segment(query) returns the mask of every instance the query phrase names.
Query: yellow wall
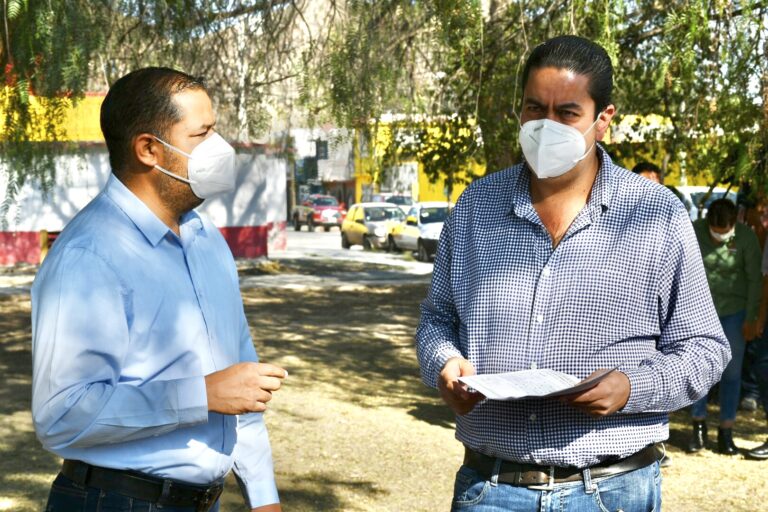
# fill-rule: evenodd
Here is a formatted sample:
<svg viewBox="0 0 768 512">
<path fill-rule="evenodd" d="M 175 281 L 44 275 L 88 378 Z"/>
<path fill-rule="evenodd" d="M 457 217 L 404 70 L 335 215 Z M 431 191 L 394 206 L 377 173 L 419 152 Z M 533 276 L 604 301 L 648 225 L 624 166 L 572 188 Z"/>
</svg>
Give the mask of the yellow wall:
<svg viewBox="0 0 768 512">
<path fill-rule="evenodd" d="M 445 180 L 441 178 L 434 183 L 430 182 L 427 176 L 423 171 L 423 167 L 419 163 L 418 170 L 418 183 L 414 185 L 412 193 L 413 197 L 421 202 L 428 201 L 446 201 L 445 188 Z M 451 202 L 455 203 L 469 184 L 455 184 L 452 193 Z M 485 175 L 485 165 L 473 164 L 473 173 L 478 176 Z M 464 175 L 459 175 L 461 179 Z"/>
<path fill-rule="evenodd" d="M 374 186 L 374 193 L 378 193 L 378 178 L 379 171 L 376 164 L 382 157 L 392 138 L 392 131 L 386 123 L 380 123 L 376 128 L 374 136 L 374 143 L 368 149 L 368 155 L 362 156 L 360 148 L 360 136 L 356 134 L 353 146 L 354 152 L 356 187 L 355 196 L 355 201 L 360 202 L 363 195 L 363 188 L 367 186 Z M 411 187 L 411 196 L 418 201 L 445 201 L 445 180 L 441 178 L 434 183 L 430 182 L 423 170 L 422 163 L 417 164 L 418 179 Z M 452 193 L 451 201 L 455 203 L 468 184 L 455 184 Z M 484 165 L 472 163 L 472 173 L 478 176 L 483 176 L 486 170 Z M 461 182 L 465 175 L 460 172 L 459 177 Z M 402 164 L 413 163 L 413 161 L 406 161 Z"/>
<path fill-rule="evenodd" d="M 100 128 L 100 107 L 105 95 L 101 93 L 88 93 L 85 97 L 76 102 L 74 106 L 68 101 L 62 126 L 57 127 L 57 139 L 61 141 L 76 142 L 103 142 L 103 137 Z M 52 137 L 42 128 L 45 121 L 46 105 L 46 100 L 35 97 L 30 97 L 30 111 L 32 115 L 33 123 L 30 129 L 29 136 L 32 141 L 45 142 L 51 141 Z M 0 134 L 3 128 L 2 105 L 0 102 Z"/>
</svg>

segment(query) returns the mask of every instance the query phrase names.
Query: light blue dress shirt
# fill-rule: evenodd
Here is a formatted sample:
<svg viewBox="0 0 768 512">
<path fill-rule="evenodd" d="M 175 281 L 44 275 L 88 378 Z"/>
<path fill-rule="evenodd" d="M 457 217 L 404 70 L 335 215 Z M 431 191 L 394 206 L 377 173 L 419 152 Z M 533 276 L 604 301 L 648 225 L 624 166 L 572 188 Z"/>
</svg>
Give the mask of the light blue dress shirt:
<svg viewBox="0 0 768 512">
<path fill-rule="evenodd" d="M 533 206 L 530 193 L 530 172 L 521 164 L 474 182 L 461 196 L 441 234 L 430 291 L 422 306 L 416 344 L 424 382 L 435 387 L 440 371 L 450 357 L 466 357 L 480 374 L 523 370 L 531 368 L 553 369 L 584 378 L 597 369 L 618 367 L 630 380 L 631 392 L 627 404 L 617 414 L 596 418 L 557 400 L 481 401 L 469 414 L 457 417 L 457 436 L 465 445 L 491 456 L 544 465 L 587 467 L 609 459 L 625 457 L 668 437 L 668 412 L 687 406 L 702 397 L 719 379 L 731 354 L 711 298 L 696 238 L 685 207 L 669 190 L 613 164 L 607 153 L 599 145 L 600 168 L 587 202 L 556 247 Z"/>
<path fill-rule="evenodd" d="M 242 361 L 258 361 L 244 313 L 234 260 L 224 239 L 212 224 L 192 210 L 181 219 L 180 238 L 113 175 L 102 192 L 73 219 L 59 237 L 39 270 L 32 289 L 33 416 L 36 433 L 45 448 L 60 456 L 108 468 L 129 469 L 160 477 L 196 484 L 207 484 L 222 479 L 233 466 L 247 493 L 251 507 L 278 502 L 269 438 L 261 414 L 231 416 L 208 412 L 204 376 Z"/>
</svg>

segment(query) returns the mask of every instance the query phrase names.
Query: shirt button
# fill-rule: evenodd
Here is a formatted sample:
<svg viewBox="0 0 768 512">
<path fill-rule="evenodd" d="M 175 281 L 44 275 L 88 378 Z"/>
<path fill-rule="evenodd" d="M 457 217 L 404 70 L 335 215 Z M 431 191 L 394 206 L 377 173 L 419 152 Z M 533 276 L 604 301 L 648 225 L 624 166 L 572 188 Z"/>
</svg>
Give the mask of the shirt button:
<svg viewBox="0 0 768 512">
<path fill-rule="evenodd" d="M 530 419 L 531 422 L 535 422 L 537 417 L 535 413 L 533 414 L 531 414 Z"/>
<path fill-rule="evenodd" d="M 544 267 L 543 272 L 544 277 L 549 277 L 551 273 L 549 267 Z"/>
<path fill-rule="evenodd" d="M 537 315 L 536 320 L 538 324 L 542 323 L 544 318 L 543 315 Z"/>
</svg>

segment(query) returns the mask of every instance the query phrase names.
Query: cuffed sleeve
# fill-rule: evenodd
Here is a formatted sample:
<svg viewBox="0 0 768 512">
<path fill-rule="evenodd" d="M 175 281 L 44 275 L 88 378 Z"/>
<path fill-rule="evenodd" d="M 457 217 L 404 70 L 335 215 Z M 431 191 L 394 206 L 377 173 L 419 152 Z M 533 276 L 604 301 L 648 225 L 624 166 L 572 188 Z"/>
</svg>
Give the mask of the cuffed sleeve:
<svg viewBox="0 0 768 512">
<path fill-rule="evenodd" d="M 234 471 L 244 498 L 251 508 L 272 504 L 279 502 L 279 497 L 275 481 L 272 454 L 267 430 L 261 413 L 244 414 L 238 417 L 237 440 L 235 455 Z"/>
</svg>

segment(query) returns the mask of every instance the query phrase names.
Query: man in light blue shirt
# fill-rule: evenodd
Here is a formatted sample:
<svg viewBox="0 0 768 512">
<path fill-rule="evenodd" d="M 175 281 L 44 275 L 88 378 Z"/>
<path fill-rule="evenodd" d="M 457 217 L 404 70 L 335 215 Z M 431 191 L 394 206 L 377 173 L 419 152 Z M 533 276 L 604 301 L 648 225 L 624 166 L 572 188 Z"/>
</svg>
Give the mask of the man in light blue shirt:
<svg viewBox="0 0 768 512">
<path fill-rule="evenodd" d="M 216 510 L 224 477 L 233 467 L 249 506 L 258 511 L 280 511 L 270 447 L 262 413 L 287 372 L 278 367 L 258 362 L 245 317 L 233 257 L 218 229 L 193 210 L 208 196 L 234 187 L 234 151 L 214 130 L 215 118 L 208 94 L 200 80 L 167 68 L 147 68 L 127 74 L 112 86 L 101 108 L 101 126 L 108 146 L 113 173 L 103 191 L 75 217 L 58 238 L 36 277 L 32 292 L 33 366 L 33 418 L 37 434 L 44 447 L 66 460 L 51 489 L 47 511 L 98 510 L 108 505 L 121 510 Z"/>
</svg>

